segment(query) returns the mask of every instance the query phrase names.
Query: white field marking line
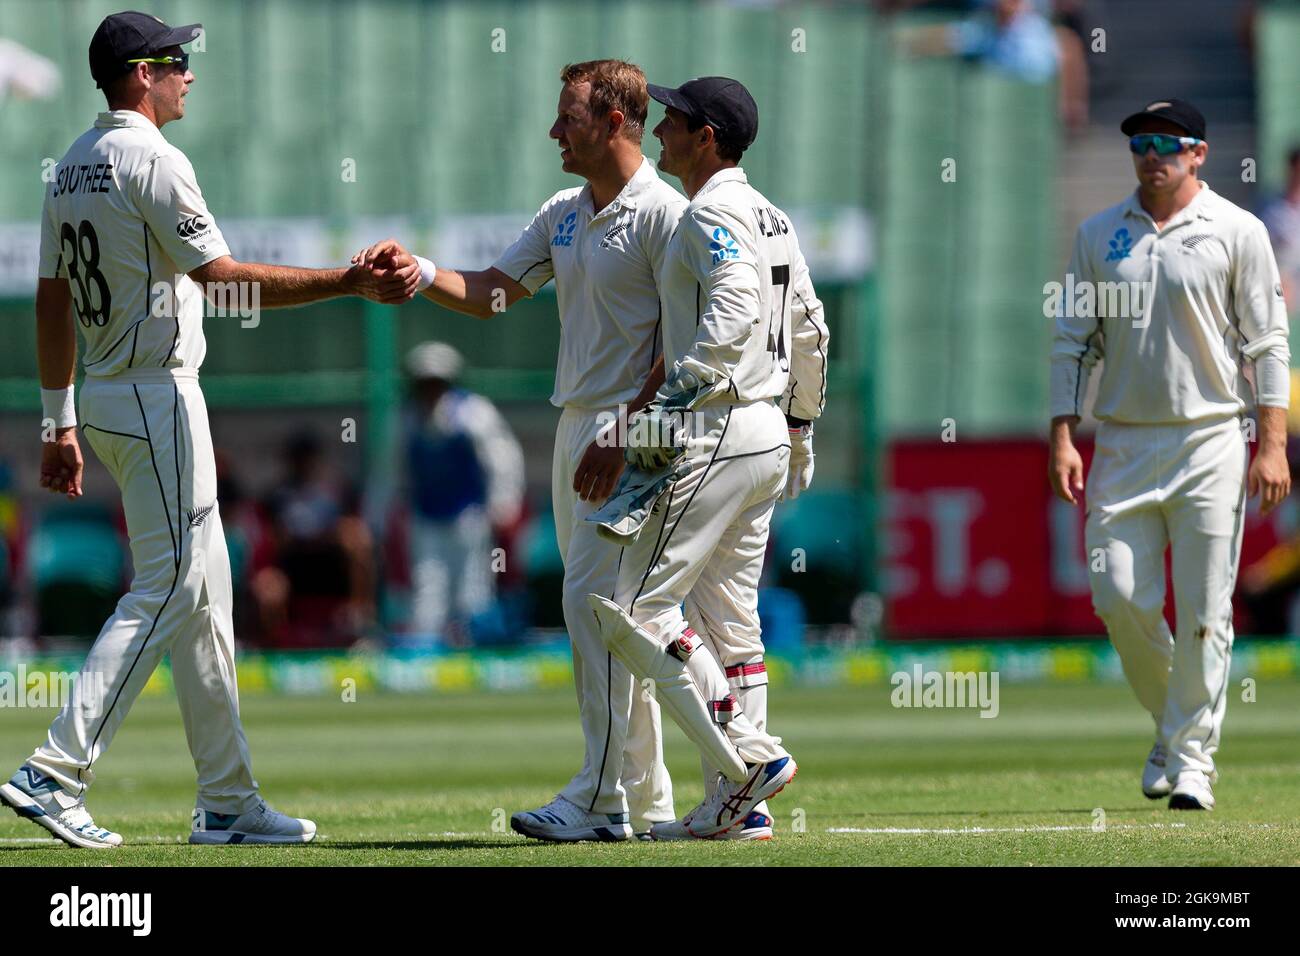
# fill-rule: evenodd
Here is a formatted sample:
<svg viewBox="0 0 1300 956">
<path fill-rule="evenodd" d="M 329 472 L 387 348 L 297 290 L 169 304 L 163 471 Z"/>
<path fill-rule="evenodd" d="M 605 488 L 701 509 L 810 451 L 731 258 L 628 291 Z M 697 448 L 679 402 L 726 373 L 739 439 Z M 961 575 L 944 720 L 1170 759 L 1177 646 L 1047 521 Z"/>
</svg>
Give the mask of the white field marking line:
<svg viewBox="0 0 1300 956">
<path fill-rule="evenodd" d="M 1071 825 L 990 828 L 979 827 L 957 828 L 907 828 L 895 827 L 873 828 L 828 828 L 826 832 L 830 833 L 865 834 L 925 834 L 948 835 L 1001 833 L 1030 833 L 1045 832 L 1090 831 L 1094 829 L 1092 825 Z M 1104 830 L 1159 829 L 1166 828 L 1187 828 L 1187 823 L 1154 824 L 1107 824 Z"/>
</svg>

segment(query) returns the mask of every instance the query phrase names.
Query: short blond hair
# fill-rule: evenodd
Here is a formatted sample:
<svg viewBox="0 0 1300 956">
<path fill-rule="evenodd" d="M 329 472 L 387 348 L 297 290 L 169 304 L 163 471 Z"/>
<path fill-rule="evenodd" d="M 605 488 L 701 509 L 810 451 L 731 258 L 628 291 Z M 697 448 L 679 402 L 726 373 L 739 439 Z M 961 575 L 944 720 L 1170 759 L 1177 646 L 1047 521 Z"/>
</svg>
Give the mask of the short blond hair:
<svg viewBox="0 0 1300 956">
<path fill-rule="evenodd" d="M 592 114 L 597 117 L 607 116 L 612 110 L 619 110 L 625 118 L 620 133 L 638 145 L 642 139 L 648 112 L 649 99 L 645 74 L 636 65 L 618 59 L 601 59 L 566 65 L 561 71 L 560 78 L 566 85 L 587 82 L 591 85 L 589 104 Z"/>
</svg>

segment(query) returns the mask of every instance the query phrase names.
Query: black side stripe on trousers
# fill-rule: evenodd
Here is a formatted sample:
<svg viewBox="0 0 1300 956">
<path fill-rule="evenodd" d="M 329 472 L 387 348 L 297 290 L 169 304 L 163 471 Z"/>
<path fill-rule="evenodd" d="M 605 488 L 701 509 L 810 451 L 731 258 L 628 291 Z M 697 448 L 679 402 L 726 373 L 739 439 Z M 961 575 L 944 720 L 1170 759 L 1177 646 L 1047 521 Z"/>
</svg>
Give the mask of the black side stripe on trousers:
<svg viewBox="0 0 1300 956">
<path fill-rule="evenodd" d="M 647 568 L 637 592 L 629 608 L 629 615 L 640 596 L 651 572 L 659 562 L 677 528 L 688 511 L 696 495 L 707 479 L 708 474 L 717 459 L 718 452 L 722 446 L 728 429 L 733 406 L 729 406 L 726 419 L 713 454 L 710 459 L 699 482 L 693 490 L 677 520 L 667 535 Z M 665 524 L 668 511 L 669 508 L 665 508 Z"/>
<path fill-rule="evenodd" d="M 716 459 L 716 461 L 727 461 L 740 459 L 750 457 L 754 457 L 765 454 L 784 448 L 788 449 L 791 447 L 789 443 L 785 443 L 763 450 L 721 457 Z"/>
<path fill-rule="evenodd" d="M 597 778 L 597 785 L 587 812 L 594 812 L 594 806 L 600 792 L 607 763 L 612 731 L 612 653 L 607 650 L 607 731 L 602 754 L 601 766 Z M 615 578 L 616 582 L 625 548 L 620 548 L 619 558 Z M 617 589 L 617 583 L 614 592 L 609 596 L 612 602 Z M 635 683 L 632 692 L 636 693 Z"/>
<path fill-rule="evenodd" d="M 173 534 L 175 561 L 173 579 L 166 595 L 158 610 L 125 675 L 120 681 L 112 702 L 105 711 L 89 748 L 91 756 L 85 769 L 89 770 L 94 762 L 94 750 L 111 714 L 115 708 L 138 663 L 143 652 L 156 630 L 158 621 L 174 593 L 179 580 L 180 552 L 175 545 L 176 538 Z M 171 534 L 170 509 L 161 481 L 147 420 L 139 394 L 137 386 L 133 386 L 145 433 L 145 440 L 149 448 L 151 460 L 159 488 L 163 516 L 167 519 L 169 530 Z M 176 415 L 177 390 L 173 385 L 173 415 Z M 78 781 L 83 783 L 82 792 L 86 789 L 81 775 L 83 771 L 78 768 Z M 180 497 L 180 487 L 178 482 L 177 490 L 178 502 Z"/>
</svg>

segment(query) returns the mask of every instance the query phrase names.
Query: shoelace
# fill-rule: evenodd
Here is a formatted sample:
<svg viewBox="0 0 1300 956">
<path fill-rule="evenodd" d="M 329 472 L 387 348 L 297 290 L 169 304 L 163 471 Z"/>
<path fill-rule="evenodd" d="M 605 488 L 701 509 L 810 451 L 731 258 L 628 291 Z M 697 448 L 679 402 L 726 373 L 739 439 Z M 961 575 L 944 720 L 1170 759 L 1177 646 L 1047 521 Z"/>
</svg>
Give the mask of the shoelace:
<svg viewBox="0 0 1300 956">
<path fill-rule="evenodd" d="M 1167 758 L 1167 752 L 1161 743 L 1156 743 L 1153 747 L 1149 760 L 1157 766 L 1164 766 Z"/>
</svg>

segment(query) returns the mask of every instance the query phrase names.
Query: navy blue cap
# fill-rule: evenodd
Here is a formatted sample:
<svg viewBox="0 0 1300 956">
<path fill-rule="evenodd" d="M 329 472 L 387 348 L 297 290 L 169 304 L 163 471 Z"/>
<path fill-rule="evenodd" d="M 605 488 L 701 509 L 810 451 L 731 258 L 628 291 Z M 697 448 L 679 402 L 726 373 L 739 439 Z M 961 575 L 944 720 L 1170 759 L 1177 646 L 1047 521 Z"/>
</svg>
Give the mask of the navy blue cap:
<svg viewBox="0 0 1300 956">
<path fill-rule="evenodd" d="M 186 44 L 199 37 L 203 25 L 196 23 L 174 28 L 152 15 L 134 11 L 124 11 L 106 17 L 100 24 L 92 38 L 89 50 L 90 70 L 98 88 L 130 70 L 127 60 L 147 57 L 173 46 Z"/>
<path fill-rule="evenodd" d="M 1202 140 L 1206 140 L 1206 120 L 1198 109 L 1187 101 L 1175 99 L 1153 101 L 1141 110 L 1127 117 L 1121 124 L 1121 131 L 1126 135 L 1133 136 L 1143 120 L 1150 118 L 1161 119 L 1171 122 L 1185 130 L 1188 135 Z"/>
<path fill-rule="evenodd" d="M 662 104 L 678 109 L 692 120 L 713 127 L 716 137 L 735 144 L 741 150 L 747 149 L 755 140 L 758 130 L 758 112 L 756 104 L 749 92 L 739 81 L 724 77 L 704 77 L 688 81 L 676 89 L 648 84 L 649 96 Z"/>
</svg>

